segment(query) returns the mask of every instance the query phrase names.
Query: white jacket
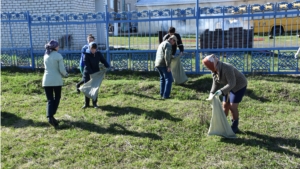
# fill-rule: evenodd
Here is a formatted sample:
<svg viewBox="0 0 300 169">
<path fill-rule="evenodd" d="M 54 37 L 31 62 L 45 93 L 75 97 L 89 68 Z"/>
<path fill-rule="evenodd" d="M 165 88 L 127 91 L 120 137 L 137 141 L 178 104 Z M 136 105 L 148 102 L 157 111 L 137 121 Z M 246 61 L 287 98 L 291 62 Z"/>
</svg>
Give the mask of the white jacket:
<svg viewBox="0 0 300 169">
<path fill-rule="evenodd" d="M 44 63 L 45 69 L 42 84 L 43 88 L 45 86 L 62 86 L 63 84 L 63 82 L 62 77 L 68 75 L 63 62 L 63 58 L 61 54 L 56 51 L 53 51 L 49 54 L 51 55 L 45 54 L 44 57 Z"/>
</svg>

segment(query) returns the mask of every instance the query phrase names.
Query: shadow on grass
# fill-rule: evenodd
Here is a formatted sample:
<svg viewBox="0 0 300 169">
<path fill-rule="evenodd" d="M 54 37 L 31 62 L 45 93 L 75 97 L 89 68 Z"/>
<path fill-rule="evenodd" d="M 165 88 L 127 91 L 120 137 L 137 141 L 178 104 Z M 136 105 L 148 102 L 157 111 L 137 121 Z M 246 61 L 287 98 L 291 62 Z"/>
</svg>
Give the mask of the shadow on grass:
<svg viewBox="0 0 300 169">
<path fill-rule="evenodd" d="M 123 94 L 129 95 L 133 95 L 138 97 L 150 99 L 155 100 L 161 100 L 163 99 L 148 96 L 143 94 L 141 94 L 130 92 L 126 92 Z"/>
<path fill-rule="evenodd" d="M 252 89 L 248 89 L 247 87 L 245 95 L 248 96 L 254 100 L 258 100 L 262 102 L 269 102 L 270 100 L 266 98 L 255 95 L 254 91 Z"/>
<path fill-rule="evenodd" d="M 145 114 L 147 117 L 160 120 L 163 119 L 165 119 L 176 122 L 181 121 L 182 121 L 182 119 L 173 117 L 170 114 L 160 110 L 151 111 L 147 111 L 143 109 L 132 107 L 117 107 L 109 105 L 105 106 L 100 106 L 100 108 L 104 111 L 112 112 L 106 115 L 112 117 L 116 116 L 120 116 L 128 114 L 132 114 L 139 115 Z"/>
<path fill-rule="evenodd" d="M 296 139 L 287 139 L 280 137 L 273 137 L 266 135 L 264 135 L 250 131 L 246 131 L 242 133 L 256 138 L 248 139 L 250 138 L 242 138 L 230 139 L 222 138 L 221 141 L 232 144 L 240 145 L 244 145 L 256 147 L 259 146 L 265 148 L 270 151 L 272 151 L 278 153 L 282 153 L 297 157 L 298 158 L 300 158 L 300 153 L 296 153 L 288 150 L 285 148 L 284 149 L 285 146 L 296 147 L 298 150 L 300 147 L 300 140 Z"/>
<path fill-rule="evenodd" d="M 70 128 L 74 128 L 74 127 L 93 132 L 96 132 L 100 134 L 125 135 L 130 135 L 136 137 L 148 138 L 156 140 L 162 140 L 162 139 L 159 135 L 151 133 L 147 133 L 131 131 L 127 130 L 126 128 L 119 124 L 112 124 L 107 128 L 102 127 L 92 123 L 81 121 L 80 121 L 58 120 L 60 121 L 60 125 L 54 129 L 59 130 L 61 130 Z M 50 124 L 47 122 L 34 122 L 33 120 L 29 119 L 30 120 L 23 119 L 19 117 L 12 113 L 6 112 L 1 112 L 1 126 L 19 128 L 30 127 L 28 126 L 37 127 L 50 127 Z"/>
<path fill-rule="evenodd" d="M 19 117 L 12 113 L 8 112 L 1 112 L 1 126 L 9 127 L 20 128 L 31 126 L 36 127 L 45 127 L 50 126 L 50 124 L 46 122 L 34 122 L 33 120 L 29 119 L 23 119 Z"/>
<path fill-rule="evenodd" d="M 181 86 L 185 88 L 191 89 L 196 91 L 199 92 L 208 92 L 208 95 L 212 85 L 212 78 L 207 76 L 207 77 L 196 80 L 195 81 L 189 80 L 184 84 L 180 85 Z M 194 79 L 194 77 L 191 77 L 191 79 Z"/>
<path fill-rule="evenodd" d="M 136 137 L 148 138 L 156 140 L 162 140 L 162 139 L 159 135 L 152 133 L 148 133 L 131 131 L 127 130 L 124 126 L 115 123 L 110 125 L 108 128 L 101 127 L 95 124 L 83 121 L 74 121 L 64 120 L 60 120 L 60 125 L 55 129 L 60 130 L 76 127 L 76 128 L 80 128 L 91 132 L 95 132 L 101 134 L 123 135 L 128 135 Z"/>
</svg>

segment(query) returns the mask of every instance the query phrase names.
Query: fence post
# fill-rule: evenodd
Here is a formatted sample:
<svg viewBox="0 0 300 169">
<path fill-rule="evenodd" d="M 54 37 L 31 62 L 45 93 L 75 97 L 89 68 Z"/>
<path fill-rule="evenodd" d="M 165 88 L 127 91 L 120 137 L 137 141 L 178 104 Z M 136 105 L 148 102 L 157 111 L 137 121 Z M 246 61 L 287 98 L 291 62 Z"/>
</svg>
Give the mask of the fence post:
<svg viewBox="0 0 300 169">
<path fill-rule="evenodd" d="M 32 66 L 32 70 L 36 69 L 35 68 L 35 62 L 33 52 L 32 38 L 31 27 L 31 17 L 29 11 L 27 11 L 27 15 L 28 27 L 30 42 L 30 50 L 31 60 L 32 64 L 31 62 Z"/>
<path fill-rule="evenodd" d="M 200 14 L 199 5 L 199 0 L 196 0 L 196 58 L 195 56 L 196 60 L 196 73 L 199 73 L 200 71 L 200 66 L 199 62 L 200 64 L 199 48 L 199 18 Z"/>
<path fill-rule="evenodd" d="M 109 23 L 109 17 L 108 8 L 106 4 L 105 7 L 105 11 L 106 25 L 105 24 L 106 28 L 105 31 L 106 29 L 106 52 L 107 56 L 106 57 L 107 61 L 111 66 L 110 60 L 109 41 L 109 31 L 108 27 Z M 114 28 L 117 29 L 119 28 Z"/>
</svg>

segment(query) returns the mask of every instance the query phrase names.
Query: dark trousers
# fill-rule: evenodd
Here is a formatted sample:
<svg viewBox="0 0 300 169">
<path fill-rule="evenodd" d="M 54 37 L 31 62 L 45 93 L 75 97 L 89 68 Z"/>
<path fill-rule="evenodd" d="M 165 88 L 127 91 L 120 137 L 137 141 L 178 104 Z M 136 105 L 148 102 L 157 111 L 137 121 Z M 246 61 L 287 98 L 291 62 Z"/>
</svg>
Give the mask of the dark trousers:
<svg viewBox="0 0 300 169">
<path fill-rule="evenodd" d="M 62 86 L 46 86 L 45 88 L 44 86 L 46 96 L 47 98 L 47 114 L 46 112 L 47 117 L 53 117 L 55 115 L 59 105 L 61 96 L 61 92 Z"/>
<path fill-rule="evenodd" d="M 84 83 L 87 83 L 90 79 L 90 75 L 88 73 L 84 72 L 83 79 L 84 79 Z M 89 106 L 90 102 L 90 98 L 89 98 L 85 96 L 85 106 Z M 96 100 L 93 100 L 93 105 L 96 105 L 97 103 L 97 97 Z"/>
</svg>

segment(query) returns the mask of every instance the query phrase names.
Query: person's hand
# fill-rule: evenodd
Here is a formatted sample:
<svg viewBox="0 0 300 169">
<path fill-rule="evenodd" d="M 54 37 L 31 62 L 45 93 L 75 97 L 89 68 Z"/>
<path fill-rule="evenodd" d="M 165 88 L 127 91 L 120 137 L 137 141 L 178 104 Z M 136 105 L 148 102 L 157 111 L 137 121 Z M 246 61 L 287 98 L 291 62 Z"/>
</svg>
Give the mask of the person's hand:
<svg viewBox="0 0 300 169">
<path fill-rule="evenodd" d="M 171 72 L 171 68 L 169 66 L 167 69 L 167 72 Z"/>
<path fill-rule="evenodd" d="M 220 90 L 219 90 L 215 92 L 214 95 L 218 96 L 222 95 L 222 91 Z"/>
<path fill-rule="evenodd" d="M 208 98 L 205 100 L 213 100 L 211 99 L 215 96 L 214 95 L 213 93 L 210 93 Z"/>
<path fill-rule="evenodd" d="M 173 56 L 172 54 L 172 58 L 175 58 L 174 54 Z"/>
<path fill-rule="evenodd" d="M 68 73 L 66 73 L 65 76 L 66 79 L 68 77 Z"/>
</svg>

